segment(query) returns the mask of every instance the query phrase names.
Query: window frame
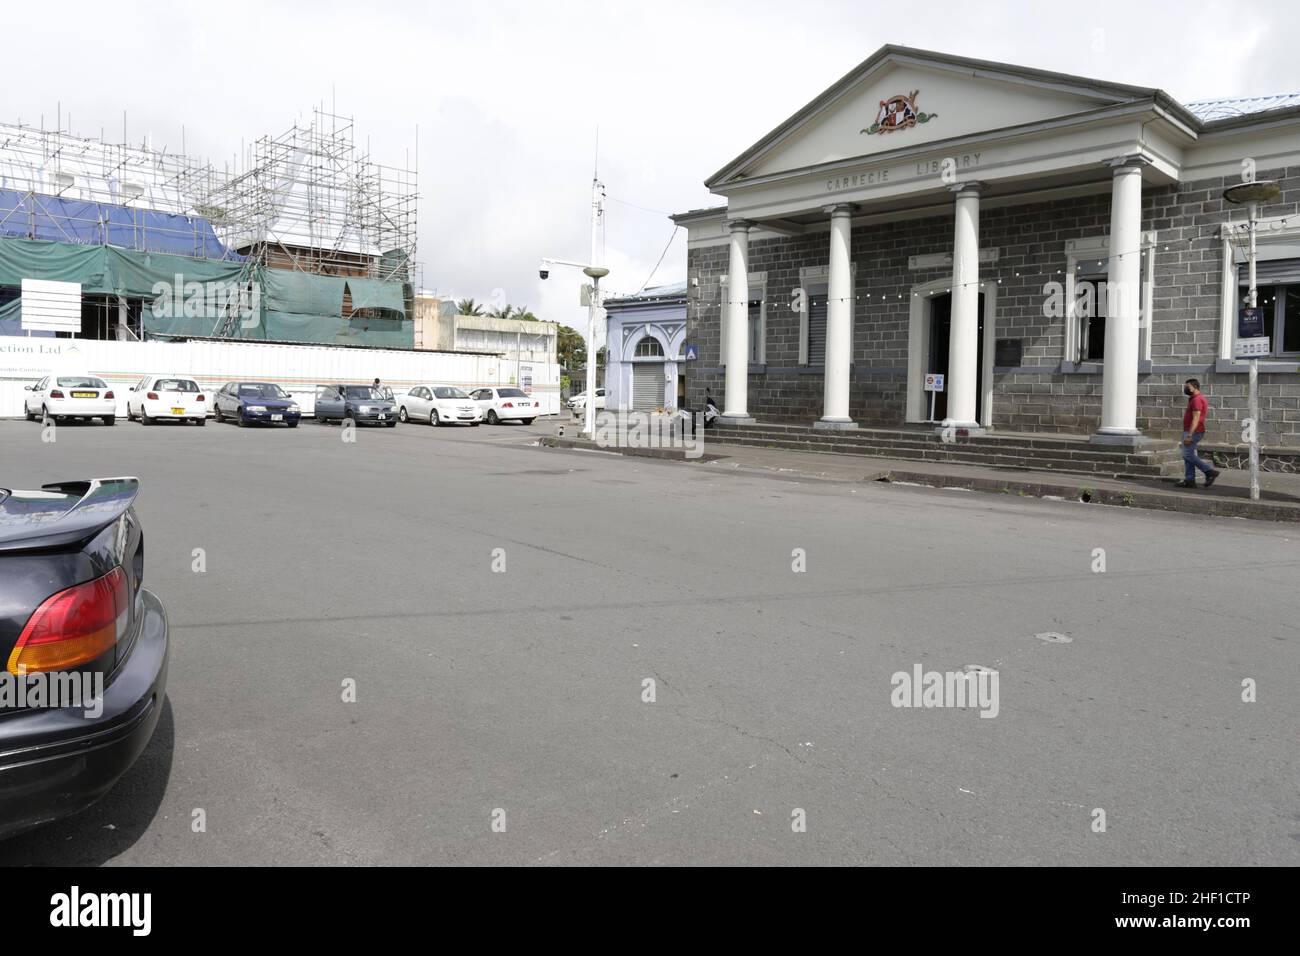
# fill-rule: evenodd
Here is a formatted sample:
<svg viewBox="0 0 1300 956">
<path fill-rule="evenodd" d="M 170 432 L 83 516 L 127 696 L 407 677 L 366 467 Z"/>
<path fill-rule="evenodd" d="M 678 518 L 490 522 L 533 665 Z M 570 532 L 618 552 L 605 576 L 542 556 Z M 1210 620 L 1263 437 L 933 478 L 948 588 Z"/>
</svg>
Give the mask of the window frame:
<svg viewBox="0 0 1300 956">
<path fill-rule="evenodd" d="M 1081 317 L 1076 313 L 1078 282 L 1077 275 L 1079 264 L 1092 260 L 1106 260 L 1106 275 L 1109 288 L 1110 261 L 1109 234 L 1094 234 L 1065 242 L 1066 259 L 1063 285 L 1064 305 L 1064 332 L 1062 361 L 1065 366 L 1085 365 L 1090 366 L 1104 365 L 1104 359 L 1087 359 L 1083 352 L 1084 321 L 1090 321 L 1092 316 Z M 1144 362 L 1151 362 L 1151 351 L 1153 314 L 1155 253 L 1158 236 L 1154 229 L 1141 232 L 1141 259 L 1139 273 L 1139 359 Z"/>
<path fill-rule="evenodd" d="M 746 328 L 746 336 L 749 341 L 749 318 L 748 311 L 755 302 L 759 302 L 757 362 L 753 357 L 755 350 L 751 341 L 746 351 L 748 365 L 765 365 L 767 360 L 766 346 L 767 334 L 767 272 L 748 272 L 747 284 L 748 288 Z M 723 309 L 720 313 L 720 365 L 725 365 L 725 358 L 729 339 L 725 311 L 729 275 L 723 274 L 720 280 L 721 295 L 720 300 L 723 304 Z"/>
</svg>

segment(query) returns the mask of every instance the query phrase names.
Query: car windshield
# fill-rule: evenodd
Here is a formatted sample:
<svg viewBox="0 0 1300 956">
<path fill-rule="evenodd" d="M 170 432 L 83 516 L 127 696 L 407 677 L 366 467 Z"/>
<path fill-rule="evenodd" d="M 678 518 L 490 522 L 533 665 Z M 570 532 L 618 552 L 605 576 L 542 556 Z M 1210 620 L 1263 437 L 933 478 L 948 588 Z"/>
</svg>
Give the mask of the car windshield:
<svg viewBox="0 0 1300 956">
<path fill-rule="evenodd" d="M 433 390 L 436 397 L 440 399 L 468 399 L 469 395 L 460 389 L 452 387 L 438 387 Z"/>
<path fill-rule="evenodd" d="M 199 388 L 195 382 L 191 380 L 181 379 L 158 379 L 154 387 L 157 390 L 164 391 L 187 392 L 198 392 Z"/>
<path fill-rule="evenodd" d="M 515 388 L 502 388 L 497 390 L 501 397 L 508 398 L 526 397 L 526 394 L 522 390 Z"/>
<path fill-rule="evenodd" d="M 382 391 L 369 386 L 347 386 L 345 389 L 345 394 L 347 398 L 366 400 L 384 400 L 384 396 Z"/>
<path fill-rule="evenodd" d="M 241 384 L 238 389 L 239 396 L 244 397 L 270 399 L 287 397 L 278 385 L 267 383 Z"/>
<path fill-rule="evenodd" d="M 98 378 L 90 377 L 67 377 L 67 378 L 57 378 L 57 384 L 62 387 L 79 388 L 91 388 L 102 389 L 107 387 L 104 381 Z"/>
</svg>

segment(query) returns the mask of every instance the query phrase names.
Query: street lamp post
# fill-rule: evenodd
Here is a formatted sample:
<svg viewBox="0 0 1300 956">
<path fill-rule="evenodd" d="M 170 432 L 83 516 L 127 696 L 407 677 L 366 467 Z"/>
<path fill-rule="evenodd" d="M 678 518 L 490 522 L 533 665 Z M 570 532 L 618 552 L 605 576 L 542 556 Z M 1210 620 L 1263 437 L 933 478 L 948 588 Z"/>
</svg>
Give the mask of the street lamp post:
<svg viewBox="0 0 1300 956">
<path fill-rule="evenodd" d="M 1276 199 L 1281 193 L 1280 187 L 1273 181 L 1249 181 L 1226 188 L 1223 193 L 1225 200 L 1237 204 L 1245 203 L 1247 210 L 1249 243 L 1248 250 L 1248 295 L 1249 309 L 1257 309 L 1256 237 L 1256 226 L 1258 203 Z M 1258 357 L 1253 353 L 1249 355 L 1248 394 L 1248 412 L 1251 422 L 1249 455 L 1250 485 L 1249 495 L 1252 500 L 1258 500 L 1260 496 L 1259 479 L 1259 411 L 1258 388 Z"/>
<path fill-rule="evenodd" d="M 596 337 L 596 317 L 600 307 L 599 280 L 609 274 L 609 269 L 598 266 L 589 266 L 583 269 L 584 274 L 592 279 L 592 289 L 589 301 L 589 314 L 587 344 L 586 400 L 584 411 L 584 424 L 583 433 L 589 438 L 594 437 L 595 397 L 595 383 L 597 360 L 595 349 Z"/>
</svg>

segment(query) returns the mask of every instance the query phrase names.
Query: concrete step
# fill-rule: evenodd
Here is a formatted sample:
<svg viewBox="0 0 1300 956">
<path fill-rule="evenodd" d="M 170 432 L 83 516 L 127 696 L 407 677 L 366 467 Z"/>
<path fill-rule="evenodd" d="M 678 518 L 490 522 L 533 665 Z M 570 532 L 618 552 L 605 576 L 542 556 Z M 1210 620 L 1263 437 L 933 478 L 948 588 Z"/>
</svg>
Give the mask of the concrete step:
<svg viewBox="0 0 1300 956">
<path fill-rule="evenodd" d="M 870 457 L 965 464 L 1102 476 L 1158 477 L 1177 473 L 1182 464 L 1178 451 L 1134 453 L 1114 449 L 1102 450 L 1081 441 L 1037 442 L 1031 445 L 1021 445 L 1007 438 L 999 442 L 960 441 L 944 443 L 936 437 L 895 432 L 855 433 L 829 433 L 821 430 L 752 426 L 711 430 L 708 440 L 718 443 Z"/>
</svg>

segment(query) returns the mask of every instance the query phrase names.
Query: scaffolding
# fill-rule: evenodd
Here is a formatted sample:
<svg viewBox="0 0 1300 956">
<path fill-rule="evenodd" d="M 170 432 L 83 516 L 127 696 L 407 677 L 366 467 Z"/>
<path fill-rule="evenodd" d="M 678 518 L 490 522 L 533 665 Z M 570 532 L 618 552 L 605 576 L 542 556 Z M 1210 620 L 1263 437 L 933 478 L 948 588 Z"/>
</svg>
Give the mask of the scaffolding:
<svg viewBox="0 0 1300 956">
<path fill-rule="evenodd" d="M 247 149 L 242 161 L 243 168 L 213 184 L 196 205 L 197 211 L 212 222 L 224 243 L 266 266 L 324 275 L 356 276 L 411 283 L 417 243 L 417 175 L 414 168 L 382 165 L 354 144 L 352 119 L 315 108 L 307 126 L 297 124 L 278 136 L 262 136 Z"/>
<path fill-rule="evenodd" d="M 69 131 L 18 124 L 0 124 L 0 235 L 85 244 L 115 245 L 143 252 L 169 251 L 201 257 L 213 255 L 212 230 L 196 213 L 192 198 L 210 190 L 216 177 L 211 165 L 183 154 L 154 149 L 148 144 L 112 143 L 76 135 Z"/>
</svg>

